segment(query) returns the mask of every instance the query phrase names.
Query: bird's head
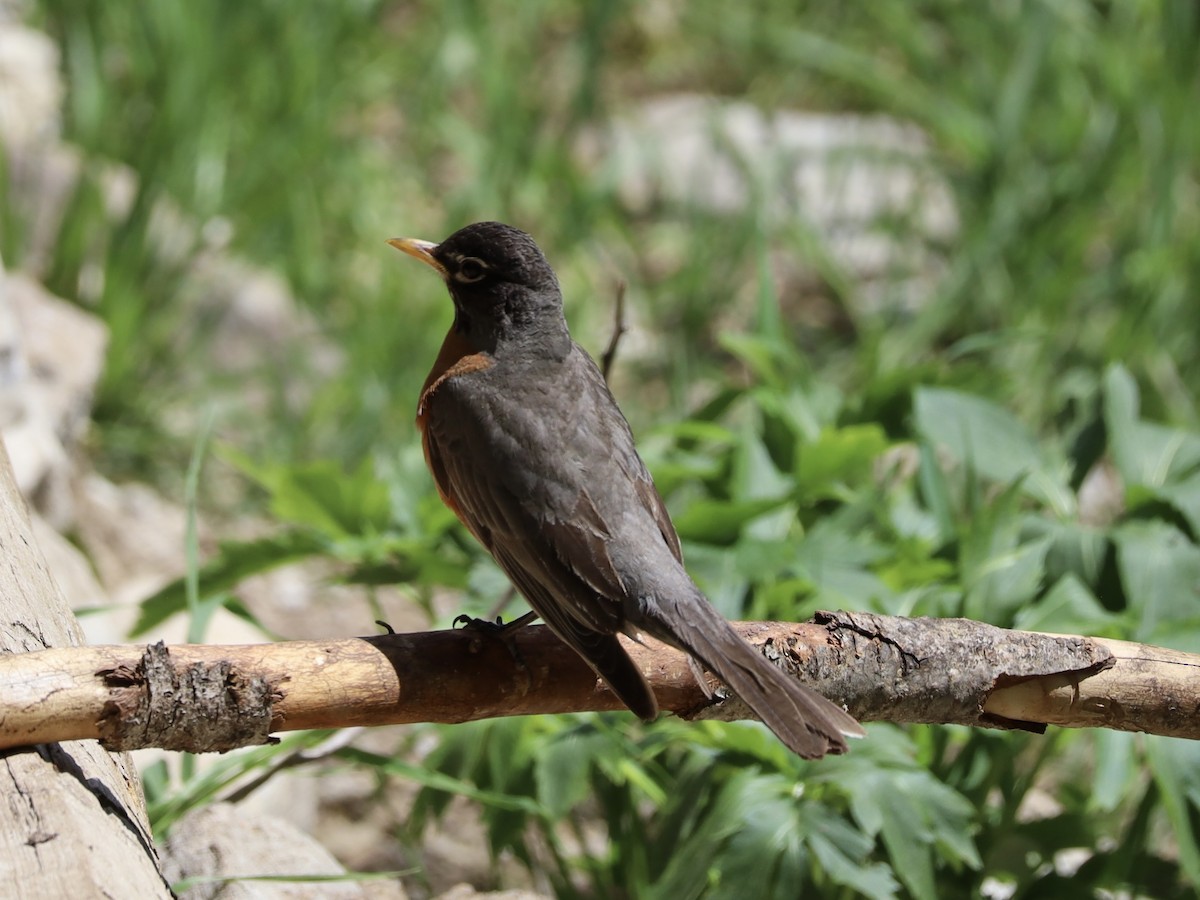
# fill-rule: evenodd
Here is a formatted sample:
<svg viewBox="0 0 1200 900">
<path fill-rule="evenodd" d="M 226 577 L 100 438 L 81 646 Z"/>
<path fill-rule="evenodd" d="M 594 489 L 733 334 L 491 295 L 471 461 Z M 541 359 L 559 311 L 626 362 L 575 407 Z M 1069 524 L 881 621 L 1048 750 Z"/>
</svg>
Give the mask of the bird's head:
<svg viewBox="0 0 1200 900">
<path fill-rule="evenodd" d="M 558 280 L 540 248 L 526 232 L 498 222 L 481 222 L 464 227 L 439 243 L 410 238 L 391 239 L 387 243 L 431 266 L 444 279 L 455 306 L 455 328 L 475 349 L 494 353 L 506 344 L 526 345 L 531 338 L 549 338 L 547 349 L 562 353 L 564 339 L 569 347 Z"/>
</svg>

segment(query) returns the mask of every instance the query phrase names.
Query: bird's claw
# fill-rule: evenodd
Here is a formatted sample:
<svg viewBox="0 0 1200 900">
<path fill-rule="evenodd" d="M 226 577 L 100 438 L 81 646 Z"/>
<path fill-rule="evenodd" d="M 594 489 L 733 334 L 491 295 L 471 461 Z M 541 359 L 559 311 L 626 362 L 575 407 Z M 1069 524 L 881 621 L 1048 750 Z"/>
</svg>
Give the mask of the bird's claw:
<svg viewBox="0 0 1200 900">
<path fill-rule="evenodd" d="M 508 627 L 503 622 L 502 617 L 498 616 L 492 621 L 460 613 L 452 622 L 452 628 L 458 628 L 461 624 L 462 630 L 473 630 L 490 634 L 497 634 L 504 631 Z"/>
<path fill-rule="evenodd" d="M 533 621 L 536 617 L 536 613 L 528 612 L 506 623 L 501 616 L 497 616 L 494 621 L 483 619 L 465 614 L 458 615 L 452 622 L 452 627 L 457 628 L 461 623 L 463 630 L 474 630 L 484 634 L 500 635 L 514 632 Z"/>
<path fill-rule="evenodd" d="M 512 658 L 521 683 L 523 693 L 528 691 L 531 683 L 529 672 L 517 646 L 515 636 L 517 631 L 536 616 L 528 613 L 507 623 L 499 616 L 493 621 L 462 614 L 456 616 L 451 625 L 456 628 L 461 625 L 463 632 L 470 631 L 477 636 L 471 643 L 471 653 L 478 653 L 481 640 L 488 639 L 499 640 L 505 647 Z"/>
</svg>

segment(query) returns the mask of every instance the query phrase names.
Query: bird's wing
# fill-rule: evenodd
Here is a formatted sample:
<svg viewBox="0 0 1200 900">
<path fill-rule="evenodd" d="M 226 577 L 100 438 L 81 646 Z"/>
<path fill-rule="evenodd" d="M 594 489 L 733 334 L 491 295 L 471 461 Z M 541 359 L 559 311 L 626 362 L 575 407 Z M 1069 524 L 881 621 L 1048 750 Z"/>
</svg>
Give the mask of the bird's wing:
<svg viewBox="0 0 1200 900">
<path fill-rule="evenodd" d="M 641 502 L 652 515 L 667 545 L 675 559 L 682 564 L 683 558 L 680 540 L 665 505 L 639 456 L 640 472 L 634 476 L 634 485 Z"/>
<path fill-rule="evenodd" d="M 540 428 L 534 418 L 511 411 L 512 397 L 500 398 L 468 380 L 482 377 L 482 373 L 448 381 L 430 398 L 424 436 L 430 468 L 444 498 L 495 559 L 524 597 L 559 637 L 581 655 L 635 714 L 647 720 L 657 716 L 657 703 L 642 673 L 627 656 L 615 635 L 624 629 L 623 600 L 625 589 L 607 550 L 608 530 L 586 487 L 571 482 L 573 446 L 569 454 L 551 429 Z M 567 497 L 574 492 L 575 503 L 567 506 Z"/>
<path fill-rule="evenodd" d="M 645 677 L 626 653 L 615 634 L 586 627 L 533 575 L 523 562 L 512 558 L 502 546 L 496 553 L 497 561 L 532 607 L 555 633 L 588 663 L 628 708 L 645 721 L 653 720 L 658 714 L 657 702 Z"/>
<path fill-rule="evenodd" d="M 630 430 L 591 360 L 580 349 L 571 364 L 526 379 L 511 376 L 497 381 L 498 366 L 445 381 L 429 398 L 425 435 L 431 468 L 443 495 L 490 552 L 533 578 L 556 598 L 577 600 L 563 606 L 583 627 L 608 633 L 624 629 L 622 605 L 631 599 L 631 589 L 609 552 L 615 542 L 654 543 L 679 561 L 679 542 L 664 506 L 634 446 Z M 559 415 L 540 411 L 534 391 L 571 401 Z"/>
<path fill-rule="evenodd" d="M 610 635 L 622 629 L 621 606 L 612 600 L 621 596 L 620 580 L 604 546 L 607 533 L 601 520 L 589 515 L 586 501 L 565 509 L 565 496 L 573 488 L 565 483 L 564 450 L 554 435 L 511 406 L 513 398 L 496 397 L 484 386 L 470 383 L 483 378 L 484 372 L 448 381 L 428 400 L 430 413 L 425 424 L 425 441 L 431 469 L 442 495 L 545 620 L 555 626 L 555 612 L 546 608 L 555 602 L 576 627 Z M 567 632 L 566 622 L 559 622 L 555 631 Z"/>
</svg>

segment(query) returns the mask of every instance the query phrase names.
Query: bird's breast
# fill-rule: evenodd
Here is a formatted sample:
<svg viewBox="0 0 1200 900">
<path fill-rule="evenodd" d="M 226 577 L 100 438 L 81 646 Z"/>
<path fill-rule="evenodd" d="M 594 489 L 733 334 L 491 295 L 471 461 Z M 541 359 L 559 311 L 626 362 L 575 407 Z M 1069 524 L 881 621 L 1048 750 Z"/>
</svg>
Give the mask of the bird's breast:
<svg viewBox="0 0 1200 900">
<path fill-rule="evenodd" d="M 495 362 L 490 355 L 475 350 L 460 332 L 452 326 L 444 340 L 434 364 L 422 387 L 417 409 L 417 425 L 424 431 L 428 420 L 430 399 L 439 387 L 451 378 L 490 368 Z"/>
<path fill-rule="evenodd" d="M 443 501 L 476 536 L 480 536 L 458 501 L 443 460 L 431 442 L 429 420 L 434 411 L 431 401 L 438 389 L 450 379 L 490 368 L 495 362 L 490 355 L 476 351 L 457 330 L 451 327 L 444 340 L 436 360 L 423 385 L 417 407 L 416 423 L 421 433 L 423 450 L 427 465 L 433 476 L 436 488 Z"/>
</svg>

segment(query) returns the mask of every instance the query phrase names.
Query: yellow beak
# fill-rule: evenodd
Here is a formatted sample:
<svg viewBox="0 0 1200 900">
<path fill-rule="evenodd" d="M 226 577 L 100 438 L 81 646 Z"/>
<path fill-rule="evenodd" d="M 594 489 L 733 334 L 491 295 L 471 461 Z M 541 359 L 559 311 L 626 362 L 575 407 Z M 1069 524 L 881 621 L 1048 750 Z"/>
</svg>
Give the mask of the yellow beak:
<svg viewBox="0 0 1200 900">
<path fill-rule="evenodd" d="M 448 277 L 448 273 L 444 265 L 433 256 L 432 252 L 439 244 L 412 238 L 394 238 L 387 241 L 389 245 L 421 261 L 437 271 L 444 280 Z"/>
</svg>

